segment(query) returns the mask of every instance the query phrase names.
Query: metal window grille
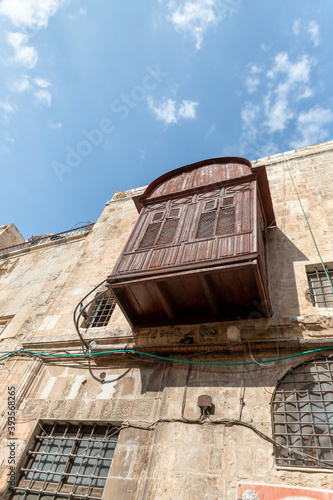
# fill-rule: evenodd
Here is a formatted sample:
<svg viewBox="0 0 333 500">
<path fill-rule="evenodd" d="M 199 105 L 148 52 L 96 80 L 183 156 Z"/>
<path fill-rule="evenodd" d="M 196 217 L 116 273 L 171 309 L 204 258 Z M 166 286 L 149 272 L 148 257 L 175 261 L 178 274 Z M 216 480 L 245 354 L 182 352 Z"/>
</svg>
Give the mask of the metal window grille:
<svg viewBox="0 0 333 500">
<path fill-rule="evenodd" d="M 313 272 L 307 272 L 310 293 L 313 306 L 320 308 L 333 308 L 333 295 L 326 273 L 323 271 L 318 271 L 317 269 Z M 330 279 L 333 284 L 333 271 L 327 271 Z"/>
<path fill-rule="evenodd" d="M 42 431 L 36 436 L 34 446 L 28 453 L 27 464 L 21 469 L 22 474 L 11 500 L 38 500 L 71 499 L 75 500 L 84 499 L 97 500 L 101 498 L 110 466 L 111 466 L 119 432 L 118 428 L 111 426 L 88 425 L 58 424 L 41 424 Z"/>
<path fill-rule="evenodd" d="M 89 313 L 88 318 L 85 322 L 85 328 L 103 327 L 107 325 L 113 312 L 115 308 L 116 304 L 115 298 L 108 293 L 101 297 L 96 299 L 93 303 Z"/>
<path fill-rule="evenodd" d="M 328 358 L 323 358 L 307 362 L 289 370 L 286 374 L 278 383 L 272 398 L 272 421 L 274 438 L 281 446 L 275 446 L 276 463 L 280 466 L 288 466 L 326 468 L 333 468 L 333 360 Z"/>
</svg>

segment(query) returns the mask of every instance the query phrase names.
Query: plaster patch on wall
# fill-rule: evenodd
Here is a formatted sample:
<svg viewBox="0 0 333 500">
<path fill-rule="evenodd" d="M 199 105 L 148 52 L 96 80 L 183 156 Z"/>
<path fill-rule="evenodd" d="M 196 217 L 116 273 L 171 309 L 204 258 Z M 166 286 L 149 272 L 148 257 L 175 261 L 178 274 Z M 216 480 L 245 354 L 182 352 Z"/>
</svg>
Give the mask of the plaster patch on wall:
<svg viewBox="0 0 333 500">
<path fill-rule="evenodd" d="M 40 395 L 40 399 L 47 399 L 51 392 L 57 379 L 57 377 L 50 377 L 43 390 Z"/>
<path fill-rule="evenodd" d="M 86 377 L 85 375 L 75 376 L 75 380 L 72 385 L 71 389 L 69 393 L 65 398 L 66 399 L 75 399 L 75 398 L 78 394 L 78 393 L 83 381 L 87 378 Z"/>
<path fill-rule="evenodd" d="M 112 397 L 115 391 L 116 385 L 117 385 L 117 381 L 113 382 L 107 382 L 104 384 L 100 386 L 100 392 L 96 395 L 96 399 L 108 399 Z"/>
<path fill-rule="evenodd" d="M 39 327 L 38 330 L 44 330 L 53 329 L 60 318 L 62 316 L 58 315 L 48 315 L 47 317 L 46 315 Z"/>
</svg>

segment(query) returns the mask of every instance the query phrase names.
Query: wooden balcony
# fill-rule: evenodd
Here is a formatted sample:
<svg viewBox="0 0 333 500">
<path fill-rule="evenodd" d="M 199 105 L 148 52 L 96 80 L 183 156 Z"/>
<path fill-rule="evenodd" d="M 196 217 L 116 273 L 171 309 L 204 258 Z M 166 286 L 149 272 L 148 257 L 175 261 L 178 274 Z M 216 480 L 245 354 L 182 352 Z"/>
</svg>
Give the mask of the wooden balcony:
<svg viewBox="0 0 333 500">
<path fill-rule="evenodd" d="M 164 175 L 149 185 L 140 201 L 144 207 L 140 214 L 136 225 L 108 280 L 108 284 L 125 315 L 133 327 L 143 327 L 246 319 L 250 317 L 260 317 L 269 316 L 271 311 L 266 270 L 264 232 L 266 225 L 273 223 L 274 217 L 265 170 L 261 167 L 253 172 L 249 161 L 238 158 L 219 158 L 186 166 Z"/>
</svg>

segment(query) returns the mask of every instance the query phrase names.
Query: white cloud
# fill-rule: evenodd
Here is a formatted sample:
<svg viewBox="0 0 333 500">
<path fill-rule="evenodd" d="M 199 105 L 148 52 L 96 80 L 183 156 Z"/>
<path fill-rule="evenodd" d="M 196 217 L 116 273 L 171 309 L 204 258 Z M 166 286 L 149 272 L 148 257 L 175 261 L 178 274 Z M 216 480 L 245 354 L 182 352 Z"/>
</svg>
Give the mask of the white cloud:
<svg viewBox="0 0 333 500">
<path fill-rule="evenodd" d="M 50 82 L 42 78 L 37 77 L 37 78 L 34 79 L 34 83 L 35 82 L 37 86 L 44 88 L 48 88 L 50 86 Z"/>
<path fill-rule="evenodd" d="M 260 109 L 259 105 L 255 105 L 254 103 L 250 102 L 245 102 L 241 111 L 242 129 L 246 132 L 247 136 L 247 140 L 251 140 L 255 139 L 257 134 L 256 121 L 259 115 Z"/>
<path fill-rule="evenodd" d="M 73 21 L 77 20 L 80 17 L 86 15 L 87 11 L 87 10 L 86 6 L 85 8 L 80 8 L 79 11 L 74 14 L 69 14 L 68 17 Z"/>
<path fill-rule="evenodd" d="M 48 24 L 48 18 L 54 15 L 59 8 L 64 2 L 64 0 L 3 0 L 0 4 L 0 14 L 8 18 L 16 26 L 23 28 L 31 28 L 36 29 L 45 28 Z"/>
<path fill-rule="evenodd" d="M 300 33 L 301 24 L 301 20 L 299 19 L 298 19 L 294 21 L 292 28 L 292 30 L 295 35 L 299 35 Z"/>
<path fill-rule="evenodd" d="M 19 63 L 26 67 L 31 69 L 36 65 L 38 58 L 37 52 L 33 47 L 25 45 L 28 40 L 28 36 L 23 33 L 19 32 L 9 32 L 7 35 L 7 40 L 10 45 L 14 48 L 15 53 L 14 60 Z"/>
<path fill-rule="evenodd" d="M 157 119 L 163 121 L 167 124 L 176 123 L 176 101 L 171 99 L 167 99 L 158 106 L 155 105 L 154 100 L 150 95 L 147 99 L 149 109 L 153 112 Z"/>
<path fill-rule="evenodd" d="M 26 75 L 23 75 L 20 79 L 14 82 L 13 81 L 12 89 L 16 92 L 23 92 L 28 91 L 31 89 L 31 85 L 29 79 Z"/>
<path fill-rule="evenodd" d="M 167 125 L 178 122 L 180 118 L 191 119 L 196 119 L 196 107 L 199 103 L 192 101 L 188 100 L 184 100 L 178 105 L 176 99 L 171 99 L 171 98 L 163 100 L 160 104 L 156 104 L 152 96 L 148 96 L 147 100 L 149 109 L 151 110 L 157 119 L 163 121 Z"/>
<path fill-rule="evenodd" d="M 273 67 L 266 75 L 270 78 L 275 78 L 278 73 L 285 73 L 290 84 L 296 82 L 307 82 L 309 79 L 309 75 L 311 68 L 312 62 L 310 58 L 306 55 L 303 56 L 299 62 L 293 64 L 289 61 L 289 57 L 286 52 L 282 52 L 276 55 Z"/>
<path fill-rule="evenodd" d="M 333 112 L 329 109 L 325 109 L 319 106 L 313 106 L 310 110 L 301 112 L 298 117 L 297 124 L 297 128 L 299 132 L 299 138 L 290 143 L 291 147 L 298 148 L 303 146 L 317 143 L 323 141 L 329 137 L 329 132 L 327 125 L 333 122 Z"/>
<path fill-rule="evenodd" d="M 306 54 L 293 62 L 285 51 L 276 55 L 270 68 L 260 72 L 261 68 L 254 65 L 248 65 L 246 69 L 250 69 L 248 77 L 260 77 L 261 88 L 266 88 L 260 100 L 252 100 L 244 103 L 241 110 L 242 132 L 239 138 L 239 145 L 240 153 L 247 157 L 255 158 L 276 153 L 279 149 L 274 139 L 274 134 L 284 131 L 288 125 L 292 125 L 296 132 L 289 143 L 294 149 L 304 145 L 311 144 L 325 140 L 329 137 L 330 126 L 333 122 L 333 110 L 315 106 L 305 111 L 299 111 L 300 102 L 310 98 L 314 95 L 316 89 L 311 81 L 312 74 L 316 61 Z M 245 78 L 245 86 L 250 90 L 249 81 Z"/>
<path fill-rule="evenodd" d="M 233 2 L 221 2 L 217 0 L 186 0 L 184 3 L 180 4 L 173 0 L 168 3 L 169 13 L 170 11 L 169 19 L 177 30 L 182 31 L 184 34 L 194 38 L 196 49 L 200 49 L 202 44 L 204 35 L 208 28 L 215 25 L 229 14 L 232 14 L 240 4 L 241 0 L 237 0 Z"/>
<path fill-rule="evenodd" d="M 314 91 L 310 87 L 305 85 L 305 86 L 300 87 L 297 92 L 296 99 L 296 101 L 312 97 L 314 95 Z"/>
<path fill-rule="evenodd" d="M 247 89 L 250 94 L 255 92 L 260 83 L 260 81 L 259 74 L 263 71 L 262 68 L 252 63 L 248 65 L 250 74 L 246 77 L 245 82 Z"/>
<path fill-rule="evenodd" d="M 258 76 L 248 76 L 246 79 L 245 83 L 248 91 L 250 93 L 254 93 L 257 89 L 260 83 L 260 80 Z"/>
<path fill-rule="evenodd" d="M 244 103 L 241 111 L 242 125 L 243 132 L 240 137 L 238 146 L 240 153 L 246 157 L 253 159 L 275 153 L 278 151 L 277 146 L 274 142 L 269 134 L 262 129 L 262 113 L 263 111 L 261 106 L 249 101 Z"/>
<path fill-rule="evenodd" d="M 276 86 L 274 90 L 270 90 L 264 98 L 266 119 L 265 123 L 268 127 L 271 133 L 278 131 L 283 131 L 294 115 L 292 110 L 291 99 L 300 100 L 311 96 L 313 92 L 311 88 L 307 85 L 309 81 L 313 62 L 306 54 L 298 62 L 294 63 L 290 62 L 288 54 L 285 51 L 276 55 L 273 66 L 267 73 L 268 78 L 271 79 Z M 281 79 L 276 83 L 277 76 Z"/>
<path fill-rule="evenodd" d="M 57 130 L 61 129 L 62 127 L 62 123 L 60 122 L 55 123 L 53 122 L 49 122 L 49 125 L 52 129 Z"/>
<path fill-rule="evenodd" d="M 216 129 L 216 124 L 212 124 L 210 128 L 209 128 L 205 134 L 205 139 L 206 139 L 212 134 L 213 134 Z"/>
<path fill-rule="evenodd" d="M 38 103 L 47 107 L 50 107 L 52 102 L 52 97 L 49 91 L 42 89 L 44 90 L 40 90 L 34 93 L 37 103 Z"/>
<path fill-rule="evenodd" d="M 271 98 L 273 94 L 269 93 L 264 99 L 265 109 L 265 113 L 267 118 L 265 123 L 268 127 L 271 133 L 278 131 L 283 131 L 289 121 L 293 118 L 293 114 L 290 108 L 286 93 L 277 89 L 277 94 L 273 103 Z"/>
<path fill-rule="evenodd" d="M 5 101 L 0 101 L 0 108 L 3 112 L 5 116 L 7 116 L 15 113 L 16 111 L 14 107 L 10 104 L 9 103 L 8 101 L 4 102 Z"/>
<path fill-rule="evenodd" d="M 308 33 L 310 34 L 310 38 L 314 44 L 314 46 L 318 46 L 320 42 L 319 30 L 319 26 L 317 22 L 312 20 L 312 21 L 309 22 L 308 29 Z"/>
<path fill-rule="evenodd" d="M 261 50 L 265 52 L 269 51 L 272 45 L 273 44 L 268 44 L 262 43 L 260 46 Z"/>
<path fill-rule="evenodd" d="M 195 119 L 196 117 L 196 108 L 198 104 L 198 103 L 193 101 L 187 100 L 183 100 L 179 107 L 178 111 L 178 115 L 186 119 Z"/>
<path fill-rule="evenodd" d="M 300 20 L 302 19 L 298 19 L 293 22 L 292 30 L 295 35 L 299 35 L 302 28 L 302 31 L 306 30 L 309 35 L 310 35 L 310 39 L 313 43 L 315 47 L 319 45 L 320 41 L 320 36 L 319 32 L 320 30 L 319 26 L 317 22 L 313 20 L 309 21 L 309 22 L 306 28 L 305 22 Z"/>
</svg>

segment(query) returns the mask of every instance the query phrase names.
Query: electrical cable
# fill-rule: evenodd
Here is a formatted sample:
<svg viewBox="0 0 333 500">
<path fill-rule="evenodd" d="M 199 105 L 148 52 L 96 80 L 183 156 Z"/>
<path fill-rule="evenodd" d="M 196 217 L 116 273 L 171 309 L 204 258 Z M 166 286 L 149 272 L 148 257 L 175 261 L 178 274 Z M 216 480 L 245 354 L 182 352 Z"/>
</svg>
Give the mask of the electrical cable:
<svg viewBox="0 0 333 500">
<path fill-rule="evenodd" d="M 125 349 L 113 350 L 98 352 L 87 352 L 80 354 L 57 354 L 26 350 L 23 349 L 10 352 L 0 356 L 0 360 L 15 355 L 30 355 L 40 357 L 63 358 L 68 357 L 77 358 L 106 355 L 111 354 L 137 354 L 137 355 L 150 357 L 165 361 L 172 362 L 196 365 L 223 366 L 238 366 L 269 363 L 273 361 L 281 361 L 304 355 L 327 350 L 333 350 L 333 346 L 329 346 L 301 352 L 275 359 L 275 360 L 270 359 L 266 360 L 241 362 L 233 362 L 229 363 L 223 362 L 209 362 L 185 360 L 173 358 L 169 358 L 131 349 Z"/>
<path fill-rule="evenodd" d="M 330 277 L 324 263 L 322 258 L 318 247 L 311 229 L 308 219 L 304 210 L 303 205 L 300 198 L 295 184 L 289 167 L 286 158 L 284 154 L 282 153 L 283 157 L 289 173 L 294 189 L 300 205 L 302 211 L 309 231 L 313 242 L 321 263 L 324 271 L 328 280 L 328 282 L 332 292 L 333 294 L 333 285 Z"/>
<path fill-rule="evenodd" d="M 108 280 L 106 279 L 105 279 L 95 287 L 87 294 L 80 301 L 75 308 L 73 314 L 73 319 L 75 328 L 78 335 L 82 344 L 83 344 L 83 348 L 89 349 L 89 347 L 87 343 L 82 336 L 80 331 L 79 329 L 78 322 L 83 310 L 85 310 L 87 306 L 82 308 L 84 309 L 80 311 L 78 318 L 76 318 L 76 314 L 78 309 L 85 299 L 92 293 L 100 286 Z"/>
<path fill-rule="evenodd" d="M 331 469 L 333 468 L 332 463 L 312 456 L 312 455 L 296 450 L 289 446 L 283 445 L 261 431 L 258 428 L 251 424 L 237 419 L 226 419 L 212 420 L 204 411 L 199 419 L 189 420 L 184 418 L 160 419 L 157 420 L 147 426 L 128 423 L 123 423 L 120 429 L 129 428 L 133 428 L 141 430 L 155 430 L 156 426 L 162 423 L 180 423 L 196 425 L 224 425 L 229 427 L 234 426 L 241 426 L 251 430 L 261 438 L 276 447 L 285 449 L 294 454 L 307 459 L 316 460 L 318 464 L 324 464 Z"/>
</svg>

